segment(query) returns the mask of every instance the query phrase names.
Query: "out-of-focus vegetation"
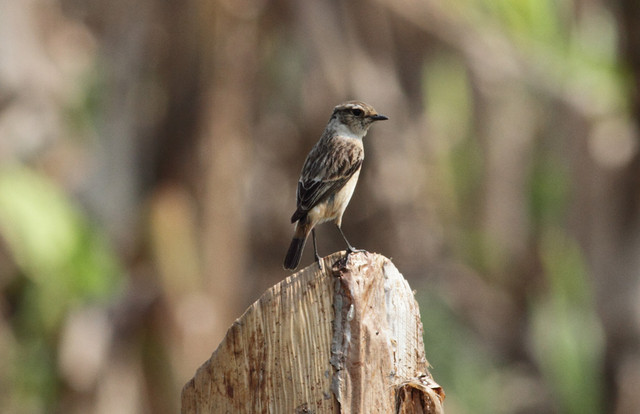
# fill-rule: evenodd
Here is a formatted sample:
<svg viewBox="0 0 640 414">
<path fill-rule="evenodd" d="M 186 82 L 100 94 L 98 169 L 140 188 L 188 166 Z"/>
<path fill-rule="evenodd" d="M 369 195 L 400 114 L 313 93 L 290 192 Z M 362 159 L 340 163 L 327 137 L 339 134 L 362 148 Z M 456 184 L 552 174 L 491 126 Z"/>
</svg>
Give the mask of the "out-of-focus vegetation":
<svg viewBox="0 0 640 414">
<path fill-rule="evenodd" d="M 303 159 L 320 134 L 333 106 L 346 99 L 363 99 L 391 119 L 373 128 L 365 143 L 367 155 L 359 186 L 344 219 L 344 230 L 354 245 L 389 256 L 417 291 L 425 328 L 425 342 L 434 377 L 446 390 L 448 413 L 635 413 L 640 405 L 640 214 L 640 37 L 640 4 L 635 0 L 597 0 L 313 1 L 139 0 L 134 7 L 126 1 L 33 0 L 0 2 L 0 411 L 4 413 L 176 413 L 181 387 L 214 350 L 230 323 L 267 288 L 287 276 L 280 266 L 293 229 L 288 220 L 294 208 L 295 185 Z M 344 247 L 338 234 L 329 226 L 319 229 L 319 248 L 324 255 Z"/>
<path fill-rule="evenodd" d="M 59 369 L 66 367 L 58 365 L 59 345 L 65 325 L 73 313 L 82 312 L 94 307 L 107 306 L 115 296 L 122 274 L 117 259 L 109 248 L 103 236 L 71 203 L 67 196 L 50 180 L 34 171 L 16 166 L 7 166 L 0 174 L 0 228 L 5 244 L 5 254 L 11 257 L 11 262 L 4 263 L 6 272 L 14 277 L 3 277 L 2 284 L 8 319 L 3 321 L 3 357 L 4 363 L 2 396 L 7 402 L 6 410 L 22 412 L 46 412 L 48 407 L 55 407 L 60 396 Z M 90 344 L 69 344 L 73 349 Z"/>
</svg>

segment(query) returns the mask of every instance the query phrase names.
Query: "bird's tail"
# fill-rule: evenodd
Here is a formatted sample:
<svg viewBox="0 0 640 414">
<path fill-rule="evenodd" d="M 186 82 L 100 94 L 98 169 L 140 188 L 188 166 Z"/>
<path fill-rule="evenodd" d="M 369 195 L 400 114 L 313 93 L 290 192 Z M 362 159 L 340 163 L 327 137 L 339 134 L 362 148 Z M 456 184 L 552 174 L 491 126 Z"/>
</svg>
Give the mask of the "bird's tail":
<svg viewBox="0 0 640 414">
<path fill-rule="evenodd" d="M 308 226 L 302 219 L 297 223 L 295 233 L 285 257 L 284 264 L 285 269 L 293 270 L 297 268 L 300 262 L 301 258 L 311 226 Z"/>
</svg>

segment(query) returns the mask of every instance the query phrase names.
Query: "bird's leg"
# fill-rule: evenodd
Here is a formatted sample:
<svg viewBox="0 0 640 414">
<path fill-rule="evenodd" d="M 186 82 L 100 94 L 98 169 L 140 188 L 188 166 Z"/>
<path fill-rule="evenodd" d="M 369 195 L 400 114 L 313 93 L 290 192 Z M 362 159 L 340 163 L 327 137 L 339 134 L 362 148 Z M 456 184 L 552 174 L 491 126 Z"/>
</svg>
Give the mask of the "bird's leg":
<svg viewBox="0 0 640 414">
<path fill-rule="evenodd" d="M 322 269 L 321 259 L 318 253 L 317 248 L 316 239 L 315 228 L 313 228 L 312 231 L 312 237 L 314 249 L 314 255 L 316 262 L 317 262 L 320 269 L 321 271 Z"/>
<path fill-rule="evenodd" d="M 343 232 L 341 228 L 341 226 L 337 225 L 337 227 L 339 231 L 347 245 L 347 254 L 349 254 L 357 252 L 364 252 L 367 250 L 361 249 L 357 249 L 352 246 L 347 239 Z"/>
</svg>

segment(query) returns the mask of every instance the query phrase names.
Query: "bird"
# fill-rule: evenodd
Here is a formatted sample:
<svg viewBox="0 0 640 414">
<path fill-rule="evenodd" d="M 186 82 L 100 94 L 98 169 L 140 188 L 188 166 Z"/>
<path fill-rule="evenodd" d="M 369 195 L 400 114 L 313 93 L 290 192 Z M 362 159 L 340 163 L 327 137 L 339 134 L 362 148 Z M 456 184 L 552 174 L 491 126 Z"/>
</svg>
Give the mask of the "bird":
<svg viewBox="0 0 640 414">
<path fill-rule="evenodd" d="M 297 200 L 296 209 L 291 218 L 291 223 L 295 223 L 294 235 L 285 257 L 284 269 L 294 270 L 298 267 L 309 233 L 312 233 L 315 261 L 321 266 L 316 244 L 315 225 L 330 221 L 334 222 L 347 245 L 347 254 L 359 251 L 350 244 L 341 228 L 343 215 L 352 196 L 359 177 L 364 157 L 363 139 L 372 124 L 377 121 L 388 120 L 386 116 L 380 114 L 370 105 L 360 101 L 351 100 L 340 104 L 335 107 L 322 135 L 306 157 L 297 186 L 296 196 Z"/>
</svg>

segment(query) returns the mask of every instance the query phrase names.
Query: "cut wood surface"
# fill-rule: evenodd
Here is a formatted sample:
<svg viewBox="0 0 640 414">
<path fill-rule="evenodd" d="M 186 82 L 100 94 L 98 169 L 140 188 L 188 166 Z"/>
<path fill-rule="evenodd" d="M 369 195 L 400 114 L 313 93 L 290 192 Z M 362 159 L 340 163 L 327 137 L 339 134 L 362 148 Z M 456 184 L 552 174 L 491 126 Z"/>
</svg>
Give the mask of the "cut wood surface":
<svg viewBox="0 0 640 414">
<path fill-rule="evenodd" d="M 212 357 L 198 369 L 193 379 L 186 384 L 182 393 L 182 414 L 232 413 L 441 413 L 444 393 L 430 375 L 424 350 L 422 325 L 417 303 L 408 284 L 389 259 L 377 254 L 357 253 L 347 256 L 342 251 L 322 259 L 322 269 L 315 263 L 272 287 L 233 324 Z"/>
</svg>

